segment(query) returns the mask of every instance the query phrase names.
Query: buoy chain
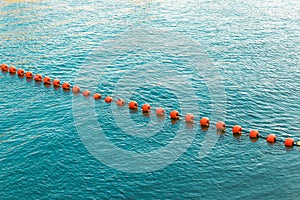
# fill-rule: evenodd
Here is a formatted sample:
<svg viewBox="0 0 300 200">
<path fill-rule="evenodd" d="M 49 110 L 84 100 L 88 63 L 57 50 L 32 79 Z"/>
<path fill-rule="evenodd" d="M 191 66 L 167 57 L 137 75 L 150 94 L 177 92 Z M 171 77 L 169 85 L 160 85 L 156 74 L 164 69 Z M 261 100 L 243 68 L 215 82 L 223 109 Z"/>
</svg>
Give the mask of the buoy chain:
<svg viewBox="0 0 300 200">
<path fill-rule="evenodd" d="M 43 79 L 42 75 L 38 74 L 33 75 L 31 71 L 24 72 L 26 71 L 23 69 L 17 69 L 13 66 L 7 67 L 9 66 L 5 64 L 1 64 L 1 69 L 3 73 L 9 73 L 13 75 L 17 74 L 19 78 L 33 79 L 37 82 L 42 82 L 46 85 L 52 85 L 56 88 L 61 88 L 66 91 L 72 90 L 73 93 L 77 94 L 81 93 L 84 97 L 89 97 L 92 93 L 88 90 L 81 91 L 79 86 L 72 86 L 67 81 L 61 84 L 60 80 L 56 79 L 55 78 L 52 82 L 50 77 L 46 76 Z M 286 147 L 300 146 L 300 141 L 296 142 L 291 138 L 286 138 L 285 140 L 277 139 L 275 134 L 270 134 L 266 137 L 259 134 L 258 130 L 250 130 L 249 136 L 252 140 L 256 140 L 259 138 L 265 139 L 268 143 L 283 142 Z M 186 124 L 195 124 L 196 119 L 193 114 L 188 113 L 185 115 L 180 114 L 177 110 L 172 110 L 169 115 L 171 120 L 174 121 L 181 120 L 181 117 L 184 117 Z M 128 104 L 128 108 L 131 110 L 136 110 L 141 109 L 143 113 L 150 113 L 151 109 L 151 104 L 146 103 L 141 106 L 140 107 L 136 101 L 130 101 Z M 107 103 L 115 102 L 119 106 L 125 106 L 125 101 L 121 98 L 114 99 L 110 96 L 106 96 L 103 100 Z M 204 117 L 199 120 L 200 125 L 203 130 L 207 130 L 210 125 L 210 121 L 208 117 Z M 225 133 L 226 125 L 223 121 L 220 121 L 215 124 L 218 133 Z M 234 125 L 232 128 L 233 135 L 241 136 L 243 131 L 242 127 L 238 125 Z M 159 117 L 165 116 L 165 110 L 160 107 L 156 109 L 156 115 Z M 94 100 L 98 100 L 102 98 L 102 94 L 96 92 L 93 96 Z"/>
</svg>

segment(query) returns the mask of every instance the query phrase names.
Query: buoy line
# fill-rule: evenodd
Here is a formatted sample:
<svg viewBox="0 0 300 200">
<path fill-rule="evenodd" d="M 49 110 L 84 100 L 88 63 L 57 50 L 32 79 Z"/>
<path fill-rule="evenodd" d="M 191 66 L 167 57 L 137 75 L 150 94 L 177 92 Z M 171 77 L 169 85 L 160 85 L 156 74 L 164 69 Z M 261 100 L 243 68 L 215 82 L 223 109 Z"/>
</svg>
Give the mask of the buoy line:
<svg viewBox="0 0 300 200">
<path fill-rule="evenodd" d="M 33 79 L 37 82 L 42 82 L 46 85 L 53 85 L 54 88 L 61 88 L 66 91 L 71 91 L 76 94 L 81 93 L 84 97 L 89 97 L 92 93 L 88 90 L 81 91 L 80 87 L 75 85 L 76 86 L 71 87 L 70 83 L 66 82 L 65 81 L 62 85 L 59 79 L 54 79 L 51 83 L 51 78 L 46 75 L 43 79 L 42 75 L 38 74 L 33 75 L 32 71 L 28 71 L 25 73 L 24 69 L 19 69 L 17 70 L 15 66 L 9 66 L 5 64 L 1 64 L 1 71 L 4 73 L 9 73 L 13 75 L 17 74 L 19 78 Z M 258 140 L 258 138 L 265 139 L 268 143 L 283 142 L 286 147 L 300 146 L 300 141 L 296 142 L 293 138 L 287 138 L 284 140 L 278 140 L 275 134 L 269 134 L 267 137 L 261 136 L 258 130 L 252 129 L 254 130 L 250 130 L 249 137 L 253 140 Z M 125 106 L 125 100 L 120 98 L 116 100 L 109 96 L 107 96 L 103 99 L 106 103 L 110 103 L 115 102 L 119 106 Z M 204 130 L 209 128 L 210 124 L 209 118 L 204 117 L 199 120 L 199 124 Z M 226 129 L 226 124 L 222 121 L 218 121 L 220 122 L 216 122 L 216 128 L 218 133 L 225 133 Z M 174 110 L 169 113 L 169 115 L 171 120 L 176 121 L 181 119 L 182 115 L 178 111 Z M 232 128 L 232 134 L 236 136 L 242 136 L 242 127 L 238 125 L 234 125 Z M 195 120 L 194 114 L 187 113 L 184 117 L 186 124 L 193 124 Z M 131 110 L 137 111 L 139 107 L 137 101 L 130 101 L 128 104 L 128 108 Z M 151 104 L 146 103 L 141 106 L 142 113 L 150 113 L 151 109 Z M 156 114 L 158 117 L 165 116 L 165 110 L 159 106 L 156 110 Z M 102 98 L 102 94 L 96 93 L 92 95 L 95 100 L 98 100 Z"/>
</svg>

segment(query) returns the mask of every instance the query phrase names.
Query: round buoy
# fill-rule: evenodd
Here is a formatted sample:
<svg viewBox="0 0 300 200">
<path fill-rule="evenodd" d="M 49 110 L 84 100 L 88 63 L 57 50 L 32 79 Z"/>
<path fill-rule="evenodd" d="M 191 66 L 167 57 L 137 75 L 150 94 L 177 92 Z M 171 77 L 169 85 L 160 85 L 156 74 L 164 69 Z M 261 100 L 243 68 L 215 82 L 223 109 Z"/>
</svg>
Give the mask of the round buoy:
<svg viewBox="0 0 300 200">
<path fill-rule="evenodd" d="M 164 109 L 160 107 L 159 106 L 156 110 L 156 114 L 159 115 L 164 115 L 165 113 Z"/>
<path fill-rule="evenodd" d="M 62 84 L 62 88 L 65 90 L 70 90 L 70 86 L 71 87 L 69 83 L 68 82 L 65 82 Z"/>
<path fill-rule="evenodd" d="M 77 86 L 73 86 L 72 91 L 74 93 L 79 93 L 80 92 L 80 88 Z"/>
<path fill-rule="evenodd" d="M 10 66 L 9 71 L 11 74 L 15 74 L 17 70 L 16 71 L 16 67 L 12 66 Z"/>
<path fill-rule="evenodd" d="M 52 83 L 54 87 L 60 87 L 60 81 L 58 79 L 55 79 L 55 81 L 54 79 Z"/>
<path fill-rule="evenodd" d="M 34 80 L 38 82 L 42 81 L 42 76 L 40 74 L 36 74 L 34 77 Z"/>
<path fill-rule="evenodd" d="M 26 76 L 27 79 L 32 79 L 33 77 L 33 76 L 32 72 L 26 72 L 25 76 Z"/>
<path fill-rule="evenodd" d="M 185 117 L 185 121 L 188 123 L 193 123 L 194 121 L 194 115 L 193 115 L 189 113 L 187 113 Z"/>
<path fill-rule="evenodd" d="M 147 104 L 143 104 L 142 107 L 142 111 L 146 113 L 149 112 L 150 112 L 151 106 L 150 105 L 146 103 Z"/>
<path fill-rule="evenodd" d="M 51 84 L 51 80 L 50 77 L 46 76 L 45 78 L 44 76 L 43 83 L 46 85 L 50 85 Z"/>
<path fill-rule="evenodd" d="M 200 121 L 200 125 L 204 127 L 208 127 L 210 123 L 209 118 L 205 117 L 203 117 Z"/>
<path fill-rule="evenodd" d="M 17 73 L 19 77 L 23 77 L 24 75 L 24 70 L 23 69 L 19 69 L 18 68 Z"/>
<path fill-rule="evenodd" d="M 286 139 L 284 144 L 286 145 L 284 146 L 291 147 L 294 145 L 294 139 L 290 138 L 288 138 Z"/>
<path fill-rule="evenodd" d="M 8 70 L 8 66 L 5 64 L 1 64 L 1 69 L 3 72 L 7 72 Z"/>
<path fill-rule="evenodd" d="M 275 143 L 276 141 L 276 135 L 272 134 L 269 134 L 266 139 L 267 141 L 267 142 L 271 143 Z"/>
<path fill-rule="evenodd" d="M 226 124 L 222 121 L 220 121 L 216 123 L 216 129 L 219 131 L 225 132 L 226 126 Z"/>
<path fill-rule="evenodd" d="M 117 105 L 120 106 L 124 106 L 125 105 L 125 101 L 123 99 L 119 98 L 116 102 Z"/>
<path fill-rule="evenodd" d="M 134 110 L 138 108 L 138 105 L 136 101 L 132 101 L 130 102 L 129 102 L 128 106 L 130 107 L 128 108 Z"/>
<path fill-rule="evenodd" d="M 177 119 L 175 120 L 179 119 L 179 112 L 175 110 L 174 110 L 170 112 L 170 118 L 173 119 Z"/>
<path fill-rule="evenodd" d="M 249 136 L 250 138 L 255 139 L 259 137 L 259 132 L 256 130 L 251 130 Z"/>
<path fill-rule="evenodd" d="M 94 94 L 94 99 L 95 99 L 98 100 L 96 99 L 101 99 L 102 95 L 101 97 L 101 94 L 97 93 Z"/>
<path fill-rule="evenodd" d="M 89 96 L 90 95 L 90 91 L 88 90 L 84 90 L 82 93 L 83 96 Z"/>
<path fill-rule="evenodd" d="M 108 96 L 106 96 L 104 100 L 106 103 L 111 103 L 112 101 L 112 97 Z"/>
<path fill-rule="evenodd" d="M 234 127 L 233 125 L 232 132 L 235 136 L 236 135 L 242 135 L 242 127 L 237 125 L 235 125 Z"/>
</svg>

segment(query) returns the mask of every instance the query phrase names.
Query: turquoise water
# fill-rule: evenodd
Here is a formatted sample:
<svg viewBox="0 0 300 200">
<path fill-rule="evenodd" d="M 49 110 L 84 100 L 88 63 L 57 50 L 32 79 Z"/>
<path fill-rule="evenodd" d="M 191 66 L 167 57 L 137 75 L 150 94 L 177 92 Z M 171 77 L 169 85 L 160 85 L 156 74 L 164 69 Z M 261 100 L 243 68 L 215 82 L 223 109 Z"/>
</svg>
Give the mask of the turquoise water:
<svg viewBox="0 0 300 200">
<path fill-rule="evenodd" d="M 280 141 L 289 136 L 299 141 L 300 117 L 299 95 L 300 53 L 300 7 L 298 1 L 172 1 L 167 0 L 155 1 L 90 1 L 84 2 L 67 0 L 63 2 L 52 0 L 47 1 L 15 2 L 1 0 L 0 11 L 0 62 L 53 77 L 97 91 L 104 95 L 117 96 L 117 92 L 131 88 L 136 78 L 140 85 L 132 91 L 130 98 L 141 104 L 147 102 L 155 107 L 162 106 L 168 112 L 175 108 L 182 113 L 192 112 L 198 120 L 201 116 L 213 117 L 215 101 L 208 83 L 218 74 L 222 77 L 225 96 L 221 101 L 225 112 L 224 120 L 228 126 L 227 133 L 220 136 L 204 158 L 199 157 L 199 153 L 203 152 L 207 136 L 212 133 L 200 129 L 197 125 L 189 127 L 182 121 L 172 124 L 168 118 L 159 121 L 155 116 L 144 116 L 139 112 L 130 114 L 127 109 L 89 99 L 19 78 L 6 73 L 0 73 L 0 142 L 1 153 L 0 194 L 2 199 L 110 199 L 114 198 L 137 199 L 200 199 L 258 199 L 262 198 L 287 199 L 298 199 L 300 173 L 299 148 L 286 149 L 282 142 L 271 145 L 262 139 L 252 143 L 246 133 L 254 127 L 263 135 L 276 134 Z M 151 152 L 162 148 L 171 143 L 179 133 L 184 133 L 188 141 L 192 138 L 185 151 L 177 155 L 177 160 L 157 170 L 150 164 L 148 172 L 134 173 L 134 165 L 126 171 L 102 161 L 88 147 L 81 131 L 88 119 L 89 110 L 81 109 L 84 103 L 95 106 L 95 115 L 105 136 L 117 147 L 132 152 Z M 202 64 L 203 58 L 194 59 L 197 52 L 204 52 L 209 61 L 197 76 L 195 72 L 198 62 Z M 245 128 L 244 135 L 238 138 L 231 136 L 230 127 L 236 123 Z M 101 136 L 98 129 L 90 128 L 85 134 L 95 133 L 95 140 Z M 157 123 L 158 131 L 146 129 L 150 123 Z M 123 160 L 128 159 L 119 154 L 111 157 Z M 216 74 L 206 76 L 210 69 L 216 70 Z M 141 132 L 150 137 L 134 137 Z M 123 80 L 127 81 L 127 86 L 117 85 Z M 191 89 L 195 96 L 188 96 Z M 96 83 L 91 77 L 99 78 Z M 188 65 L 191 59 L 195 65 Z M 150 69 L 143 75 L 143 69 Z M 165 69 L 172 69 L 167 75 Z M 187 81 L 177 77 L 187 77 Z M 140 44 L 138 38 L 144 38 Z M 166 80 L 172 83 L 166 85 Z M 188 48 L 184 51 L 185 44 Z"/>
</svg>

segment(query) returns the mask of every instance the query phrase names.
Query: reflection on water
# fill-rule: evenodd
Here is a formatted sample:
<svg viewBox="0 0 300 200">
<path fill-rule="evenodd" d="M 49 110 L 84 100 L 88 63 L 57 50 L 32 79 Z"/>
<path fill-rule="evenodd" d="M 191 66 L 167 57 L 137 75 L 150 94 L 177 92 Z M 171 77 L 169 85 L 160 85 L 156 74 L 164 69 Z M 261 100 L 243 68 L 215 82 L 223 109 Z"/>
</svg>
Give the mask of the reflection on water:
<svg viewBox="0 0 300 200">
<path fill-rule="evenodd" d="M 4 2 L 11 3 L 22 3 L 35 2 L 42 1 L 40 0 L 4 0 Z"/>
</svg>

